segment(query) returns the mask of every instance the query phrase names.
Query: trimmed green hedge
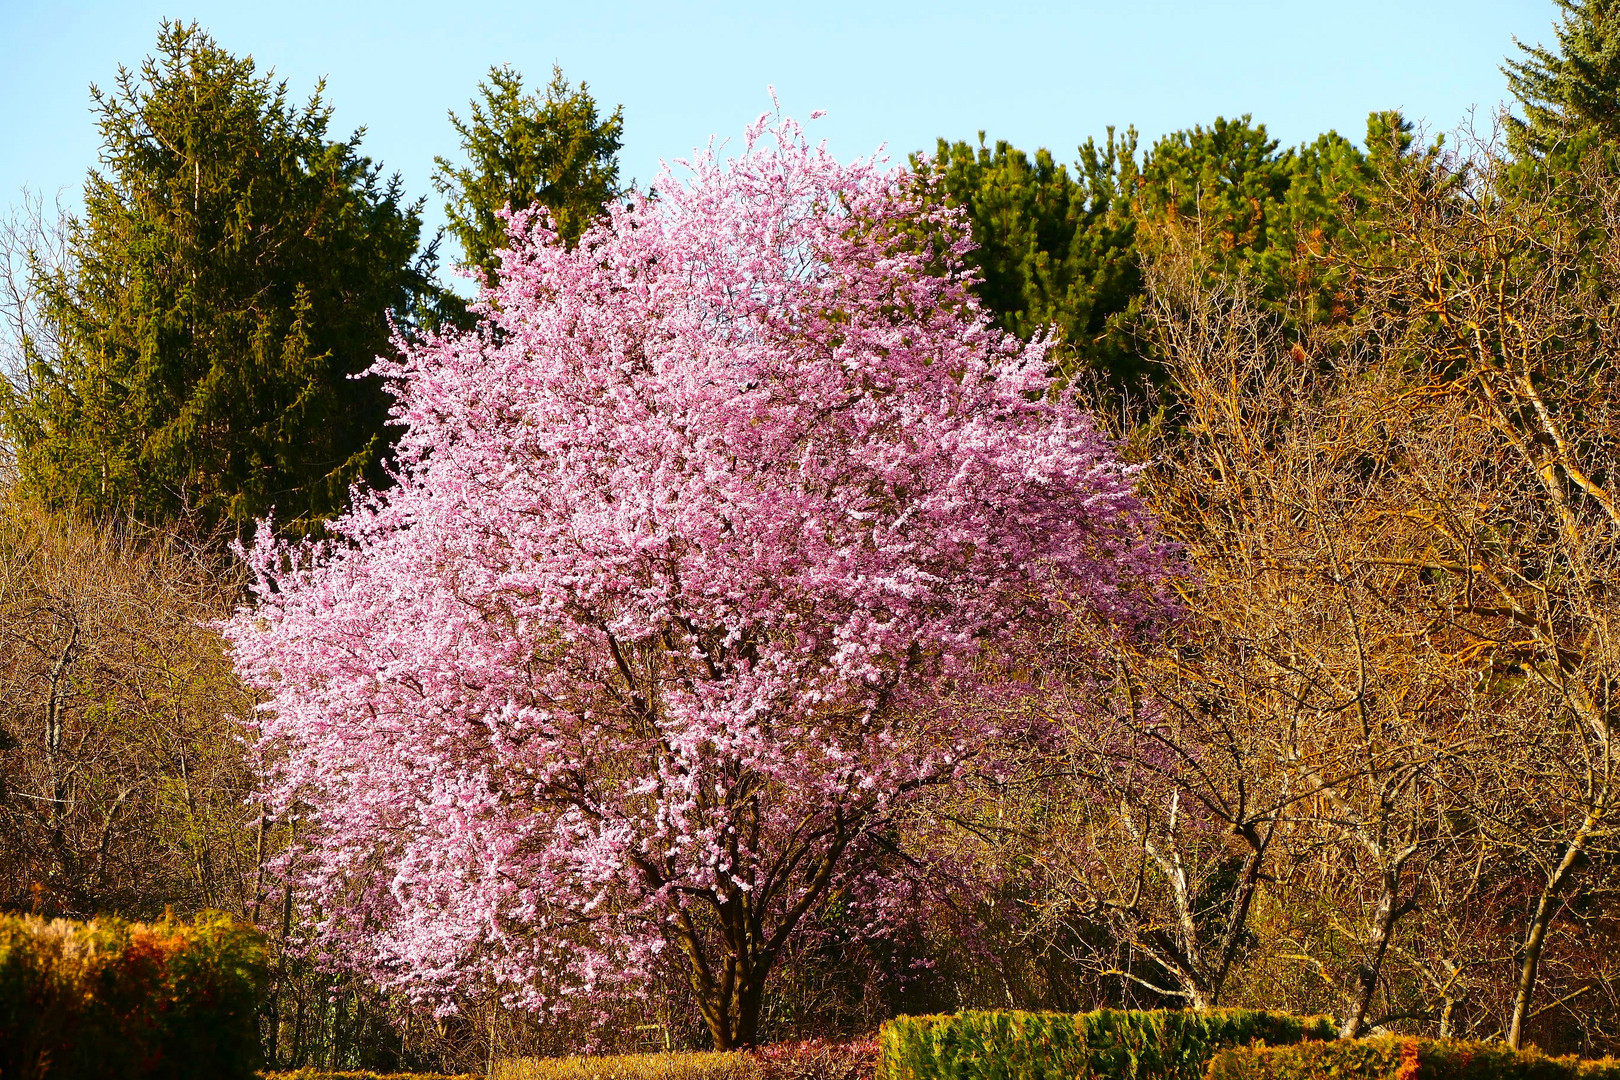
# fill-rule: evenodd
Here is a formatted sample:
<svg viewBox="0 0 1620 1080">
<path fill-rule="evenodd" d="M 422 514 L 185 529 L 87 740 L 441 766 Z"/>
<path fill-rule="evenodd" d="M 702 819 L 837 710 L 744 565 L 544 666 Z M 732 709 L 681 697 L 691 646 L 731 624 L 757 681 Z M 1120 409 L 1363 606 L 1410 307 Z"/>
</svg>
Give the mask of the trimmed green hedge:
<svg viewBox="0 0 1620 1080">
<path fill-rule="evenodd" d="M 259 1061 L 256 1005 L 265 977 L 263 944 L 257 932 L 223 914 L 204 914 L 189 924 L 170 920 L 148 925 L 103 918 L 84 923 L 0 914 L 0 1078 L 48 1077 L 52 1080 L 189 1080 L 194 1077 L 250 1080 Z"/>
<path fill-rule="evenodd" d="M 1218 1053 L 1210 1062 L 1207 1080 L 1417 1080 L 1620 1080 L 1620 1062 L 1613 1058 L 1592 1060 L 1573 1057 L 1550 1058 L 1535 1050 L 1514 1052 L 1502 1044 L 1387 1036 L 1365 1039 L 1281 1046 L 1233 1048 Z"/>
<path fill-rule="evenodd" d="M 1332 1020 L 1250 1010 L 1176 1011 L 1122 1011 L 1105 1009 L 1079 1015 L 1006 1011 L 965 1012 L 954 1015 L 903 1017 L 887 1022 L 880 1032 L 876 1080 L 1170 1080 L 1201 1080 L 1211 1056 L 1223 1048 L 1259 1041 L 1274 1045 L 1334 1037 Z"/>
</svg>

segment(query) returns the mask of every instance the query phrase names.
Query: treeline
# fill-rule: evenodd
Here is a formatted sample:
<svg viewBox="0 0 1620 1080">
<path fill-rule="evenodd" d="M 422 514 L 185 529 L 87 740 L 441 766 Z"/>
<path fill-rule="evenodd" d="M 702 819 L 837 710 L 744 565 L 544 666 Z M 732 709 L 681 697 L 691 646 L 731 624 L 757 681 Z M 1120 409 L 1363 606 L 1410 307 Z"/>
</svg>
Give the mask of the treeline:
<svg viewBox="0 0 1620 1080">
<path fill-rule="evenodd" d="M 1448 154 L 1395 113 L 1373 113 L 1361 146 L 1333 133 L 1285 150 L 1248 116 L 1172 134 L 1142 150 L 1133 130 L 1083 144 L 1072 166 L 995 141 L 946 141 L 911 162 L 972 225 L 980 300 L 1002 327 L 1025 338 L 1056 328 L 1060 372 L 1089 395 L 1143 464 L 1143 495 L 1187 554 L 1183 623 L 1171 636 L 1127 646 L 1107 637 L 1054 641 L 1049 702 L 1078 738 L 917 827 L 950 830 L 963 856 L 1000 867 L 1003 894 L 985 911 L 929 911 L 900 936 L 869 942 L 831 915 L 812 946 L 780 967 L 763 1025 L 771 1037 L 864 1030 L 892 1013 L 984 1004 L 1071 1010 L 1098 1005 L 1242 1005 L 1334 1014 L 1351 1034 L 1378 1028 L 1610 1052 L 1620 1039 L 1620 852 L 1613 843 L 1620 610 L 1616 605 L 1615 288 L 1620 269 L 1620 5 L 1564 0 L 1558 41 L 1507 63 L 1520 109 L 1495 140 Z M 300 951 L 305 914 L 276 872 L 298 826 L 262 813 L 240 729 L 255 708 L 213 629 L 242 598 L 229 542 L 273 509 L 279 531 L 317 536 L 356 485 L 387 485 L 390 400 L 378 379 L 357 379 L 394 338 L 469 323 L 467 305 L 439 282 L 440 240 L 423 236 L 421 203 L 363 153 L 360 135 L 334 139 L 321 89 L 305 103 L 192 25 L 165 24 L 154 56 L 93 96 L 104 144 L 80 213 L 55 220 L 37 203 L 6 234 L 4 438 L 13 458 L 0 524 L 0 903 L 13 911 L 143 917 L 221 907 L 259 922 L 277 944 L 264 1038 L 272 1064 L 469 1064 L 489 1050 L 572 1049 L 587 1029 L 502 1011 L 492 995 L 438 1019 Z M 435 173 L 461 263 L 494 275 L 508 208 L 543 207 L 568 243 L 622 190 L 617 161 L 623 121 L 558 72 L 536 93 L 512 69 L 494 69 L 455 128 L 462 145 Z M 622 1046 L 704 1040 L 687 988 L 673 982 L 611 1019 Z"/>
<path fill-rule="evenodd" d="M 4 288 L 9 386 L 0 415 L 22 490 L 51 507 L 237 532 L 274 510 L 280 530 L 308 533 L 347 503 L 350 484 L 386 484 L 390 400 L 379 379 L 355 378 L 392 349 L 391 339 L 469 320 L 464 301 L 439 281 L 441 237 L 422 235 L 423 204 L 363 152 L 360 134 L 334 140 L 321 86 L 300 106 L 285 85 L 223 49 L 195 25 L 164 24 L 156 54 L 92 96 L 103 140 L 100 166 L 85 183 L 83 213 L 50 222 L 39 203 L 10 221 Z M 1366 202 L 1382 161 L 1406 150 L 1411 127 L 1395 113 L 1371 116 L 1364 151 L 1334 132 L 1287 150 L 1246 116 L 1168 135 L 1140 154 L 1134 130 L 1081 146 L 1072 171 L 1043 149 L 1030 156 L 1004 143 L 941 142 L 912 166 L 937 178 L 939 198 L 965 209 L 978 244 L 979 297 L 1004 328 L 1025 337 L 1054 328 L 1063 340 L 1061 365 L 1129 386 L 1157 370 L 1130 328 L 1144 296 L 1143 265 L 1160 224 L 1194 219 L 1221 253 L 1221 270 L 1256 277 L 1269 304 L 1312 322 L 1343 314 L 1338 282 L 1321 274 L 1315 256 L 1341 233 L 1344 208 Z M 465 117 L 451 115 L 461 155 L 435 160 L 457 262 L 488 278 L 505 243 L 505 211 L 544 207 L 564 240 L 573 240 L 618 192 L 622 108 L 605 115 L 587 89 L 556 72 L 543 93 L 527 91 L 518 71 L 492 68 Z"/>
</svg>

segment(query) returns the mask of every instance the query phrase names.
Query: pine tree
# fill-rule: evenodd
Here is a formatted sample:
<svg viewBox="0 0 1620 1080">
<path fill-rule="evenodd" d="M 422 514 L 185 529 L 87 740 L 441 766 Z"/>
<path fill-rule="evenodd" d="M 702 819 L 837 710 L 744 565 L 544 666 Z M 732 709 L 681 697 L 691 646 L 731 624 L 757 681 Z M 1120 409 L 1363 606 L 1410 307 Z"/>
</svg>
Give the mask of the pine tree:
<svg viewBox="0 0 1620 1080">
<path fill-rule="evenodd" d="M 1285 197 L 1293 177 L 1294 151 L 1277 152 L 1279 143 L 1247 115 L 1233 121 L 1218 117 L 1210 128 L 1199 126 L 1161 138 L 1148 154 L 1143 169 L 1143 185 L 1139 201 L 1145 214 L 1194 224 L 1213 244 L 1233 270 L 1252 252 L 1263 249 L 1268 241 L 1268 214 Z"/>
<path fill-rule="evenodd" d="M 622 105 L 603 118 L 585 83 L 572 88 L 557 67 L 544 98 L 524 92 L 521 74 L 509 67 L 492 67 L 465 122 L 453 112 L 449 115 L 469 164 L 459 167 L 442 157 L 436 158 L 435 187 L 445 197 L 449 229 L 462 246 L 466 264 L 491 279 L 499 265 L 498 252 L 507 246 L 507 224 L 499 214 L 505 207 L 517 211 L 540 205 L 550 210 L 555 227 L 566 240 L 574 241 L 600 212 L 604 203 L 619 194 L 617 157 L 623 133 Z"/>
<path fill-rule="evenodd" d="M 344 142 L 326 139 L 330 110 L 318 89 L 301 109 L 288 104 L 286 85 L 256 72 L 253 60 L 233 57 L 195 24 L 163 23 L 156 52 L 135 72 L 121 67 L 114 90 L 91 89 L 102 135 L 101 168 L 87 178 L 84 214 L 68 223 L 68 264 L 40 274 L 44 314 L 59 348 L 35 355 L 6 395 L 3 422 L 24 486 L 53 504 L 158 521 L 194 514 L 202 525 L 248 521 L 273 509 L 288 529 L 312 526 L 344 507 L 350 483 L 381 480 L 389 399 L 376 379 L 354 379 L 391 346 L 390 316 L 408 325 L 435 300 L 431 249 L 419 255 L 420 204 L 404 205 L 398 177 L 384 181 L 379 167 L 358 152 L 360 132 Z"/>
<path fill-rule="evenodd" d="M 1124 384 L 1156 371 L 1129 328 L 1143 289 L 1142 258 L 1155 250 L 1167 227 L 1193 230 L 1216 272 L 1249 275 L 1273 309 L 1286 319 L 1315 321 L 1344 317 L 1339 274 L 1317 258 L 1344 231 L 1346 219 L 1368 206 L 1377 171 L 1372 157 L 1332 131 L 1301 147 L 1284 150 L 1247 116 L 1170 134 L 1159 140 L 1138 164 L 1135 130 L 1082 145 L 1072 173 L 1043 148 L 1031 157 L 1001 140 L 991 146 L 941 140 L 933 157 L 914 157 L 914 167 L 932 174 L 939 197 L 965 210 L 977 248 L 970 257 L 981 278 L 974 292 L 1003 328 L 1025 338 L 1055 326 L 1065 345 L 1053 355 L 1068 375 L 1090 368 Z M 1410 127 L 1394 113 L 1369 117 L 1369 148 L 1404 139 L 1410 143 Z"/>
<path fill-rule="evenodd" d="M 1145 160 L 1138 210 L 1156 225 L 1183 225 L 1198 231 L 1214 266 L 1227 274 L 1246 274 L 1275 309 L 1297 318 L 1317 318 L 1328 299 L 1313 259 L 1341 230 L 1346 214 L 1365 206 L 1376 174 L 1366 154 L 1332 130 L 1309 143 L 1279 151 L 1279 143 L 1246 114 L 1234 121 L 1218 117 L 1213 125 L 1177 132 L 1157 142 Z M 1369 118 L 1369 145 L 1381 138 L 1382 125 L 1401 122 L 1394 114 L 1375 114 Z"/>
<path fill-rule="evenodd" d="M 1368 206 L 1377 171 L 1368 155 L 1332 130 L 1310 143 L 1280 151 L 1279 144 L 1247 115 L 1233 121 L 1218 117 L 1213 125 L 1174 133 L 1157 142 L 1144 162 L 1142 187 L 1136 203 L 1149 233 L 1162 226 L 1191 228 L 1198 234 L 1213 267 L 1228 275 L 1246 275 L 1272 309 L 1291 320 L 1317 321 L 1344 316 L 1335 277 L 1318 259 L 1333 241 L 1343 235 L 1346 217 Z M 1387 126 L 1405 124 L 1396 114 L 1376 113 L 1369 117 L 1368 146 L 1383 145 Z"/>
<path fill-rule="evenodd" d="M 1540 158 L 1557 147 L 1585 136 L 1610 141 L 1620 137 L 1620 0 L 1556 0 L 1563 16 L 1555 29 L 1558 47 L 1531 46 L 1515 41 L 1524 57 L 1507 61 L 1503 67 L 1513 93 L 1524 109 L 1524 118 L 1511 116 L 1506 120 L 1510 142 L 1518 156 Z"/>
<path fill-rule="evenodd" d="M 982 131 L 977 146 L 940 139 L 933 157 L 914 157 L 914 167 L 935 175 L 938 195 L 966 210 L 977 247 L 970 258 L 981 279 L 975 292 L 1003 328 L 1026 339 L 1054 325 L 1065 343 L 1057 362 L 1068 369 L 1092 368 L 1126 380 L 1140 374 L 1140 358 L 1111 329 L 1141 293 L 1141 272 L 1134 253 L 1135 222 L 1129 205 L 1135 177 L 1135 131 L 1117 137 L 1112 128 L 1101 147 L 1092 139 L 1080 148 L 1074 175 L 1043 147 L 1030 157 L 1003 140 L 987 147 Z"/>
</svg>

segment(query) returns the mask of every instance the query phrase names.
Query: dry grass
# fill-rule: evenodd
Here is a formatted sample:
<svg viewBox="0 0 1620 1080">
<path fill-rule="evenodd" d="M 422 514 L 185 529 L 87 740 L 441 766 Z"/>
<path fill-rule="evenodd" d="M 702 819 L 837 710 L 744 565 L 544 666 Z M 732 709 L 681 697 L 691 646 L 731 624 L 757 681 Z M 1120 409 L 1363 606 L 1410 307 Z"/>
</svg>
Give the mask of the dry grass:
<svg viewBox="0 0 1620 1080">
<path fill-rule="evenodd" d="M 754 1055 L 738 1052 L 668 1052 L 664 1053 L 565 1057 L 561 1058 L 512 1058 L 495 1061 L 492 1080 L 762 1080 L 763 1074 L 758 1060 Z"/>
<path fill-rule="evenodd" d="M 878 1049 L 874 1038 L 839 1043 L 818 1040 L 771 1044 L 753 1052 L 678 1052 L 550 1058 L 510 1058 L 494 1062 L 493 1080 L 872 1080 Z"/>
<path fill-rule="evenodd" d="M 269 1071 L 260 1073 L 261 1080 L 484 1080 L 484 1073 L 449 1074 L 416 1072 L 402 1073 L 379 1073 L 368 1071 L 330 1071 L 306 1067 L 301 1069 L 288 1071 Z"/>
</svg>

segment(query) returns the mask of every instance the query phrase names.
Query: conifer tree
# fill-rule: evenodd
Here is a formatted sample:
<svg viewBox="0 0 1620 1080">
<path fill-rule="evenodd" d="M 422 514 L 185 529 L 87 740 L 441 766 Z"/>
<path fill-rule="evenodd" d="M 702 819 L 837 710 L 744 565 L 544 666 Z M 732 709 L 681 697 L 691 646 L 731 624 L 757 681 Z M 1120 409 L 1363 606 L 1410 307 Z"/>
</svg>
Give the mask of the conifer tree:
<svg viewBox="0 0 1620 1080">
<path fill-rule="evenodd" d="M 1270 308 L 1291 320 L 1321 321 L 1345 315 L 1338 278 L 1316 258 L 1344 230 L 1346 218 L 1367 208 L 1377 171 L 1375 159 L 1332 131 L 1303 146 L 1282 151 L 1264 128 L 1245 116 L 1174 133 L 1157 141 L 1138 164 L 1135 130 L 1082 144 L 1072 173 L 1043 148 L 1031 157 L 1001 140 L 989 148 L 981 132 L 978 146 L 941 140 L 933 157 L 914 157 L 914 167 L 933 174 L 935 196 L 965 210 L 977 249 L 969 256 L 980 277 L 974 292 L 1002 328 L 1026 338 L 1054 326 L 1064 343 L 1052 356 L 1065 375 L 1089 368 L 1125 384 L 1155 371 L 1129 327 L 1142 295 L 1142 256 L 1153 249 L 1167 227 L 1194 230 L 1215 271 L 1252 277 Z M 1369 117 L 1368 146 L 1400 154 L 1411 140 L 1409 125 L 1393 112 Z"/>
<path fill-rule="evenodd" d="M 1337 280 L 1319 259 L 1332 241 L 1343 239 L 1346 219 L 1368 207 L 1378 171 L 1374 159 L 1333 130 L 1308 143 L 1279 152 L 1279 143 L 1246 115 L 1234 120 L 1218 118 L 1213 125 L 1173 133 L 1155 144 L 1143 165 L 1138 211 L 1155 226 L 1183 226 L 1196 230 L 1212 266 L 1226 274 L 1247 276 L 1268 307 L 1291 320 L 1313 322 L 1344 316 Z M 1403 137 L 1398 153 L 1410 142 L 1410 125 L 1394 112 L 1370 115 L 1366 145 L 1377 154 Z"/>
<path fill-rule="evenodd" d="M 58 346 L 48 354 L 35 350 L 5 396 L 3 422 L 25 487 L 52 504 L 163 521 L 193 513 L 203 526 L 248 521 L 272 510 L 289 529 L 311 526 L 341 509 L 355 481 L 381 482 L 389 400 L 377 379 L 354 379 L 390 348 L 390 316 L 408 325 L 435 300 L 431 250 L 419 254 L 420 204 L 405 205 L 399 182 L 358 152 L 360 133 L 340 142 L 326 138 L 331 111 L 318 88 L 302 108 L 288 103 L 286 84 L 257 73 L 252 59 L 232 56 L 195 24 L 163 23 L 156 52 L 135 71 L 121 67 L 114 90 L 91 89 L 102 135 L 101 166 L 86 180 L 84 214 L 68 223 L 68 262 L 55 270 L 38 269 L 43 314 Z"/>
<path fill-rule="evenodd" d="M 507 247 L 507 224 L 499 215 L 505 207 L 517 211 L 540 205 L 550 211 L 557 231 L 571 243 L 599 215 L 605 203 L 619 193 L 617 156 L 623 132 L 622 105 L 603 118 L 585 83 L 572 88 L 558 66 L 544 96 L 525 94 L 521 74 L 508 66 L 490 68 L 488 81 L 479 84 L 480 99 L 472 100 L 468 119 L 449 114 L 469 163 L 459 167 L 443 157 L 436 158 L 435 187 L 445 198 L 450 231 L 462 246 L 466 266 L 480 270 L 491 281 L 500 263 L 496 253 Z"/>
<path fill-rule="evenodd" d="M 1503 70 L 1526 115 L 1506 119 L 1510 141 L 1518 156 L 1542 157 L 1559 145 L 1588 135 L 1608 141 L 1620 136 L 1620 0 L 1556 0 L 1563 16 L 1556 28 L 1557 48 L 1517 43 L 1523 58 L 1506 62 Z"/>
<path fill-rule="evenodd" d="M 1144 162 L 1141 208 L 1146 214 L 1196 223 L 1232 263 L 1266 246 L 1269 211 L 1285 198 L 1293 176 L 1294 151 L 1277 152 L 1279 143 L 1268 135 L 1264 125 L 1254 125 L 1246 114 L 1234 121 L 1218 117 L 1208 129 L 1201 125 L 1166 136 L 1155 144 Z"/>
<path fill-rule="evenodd" d="M 914 168 L 934 174 L 936 195 L 966 210 L 976 247 L 969 259 L 981 278 L 975 292 L 1001 327 L 1026 339 L 1054 326 L 1064 342 L 1054 360 L 1065 369 L 1093 368 L 1121 378 L 1139 374 L 1140 360 L 1111 329 L 1141 291 L 1141 277 L 1134 250 L 1135 223 L 1129 203 L 1135 182 L 1135 130 L 1117 136 L 1111 127 L 1102 146 L 1089 139 L 1080 149 L 1074 175 L 1044 147 L 1033 158 L 1000 139 L 990 148 L 980 131 L 978 145 L 941 139 L 932 158 L 913 157 Z"/>
</svg>

